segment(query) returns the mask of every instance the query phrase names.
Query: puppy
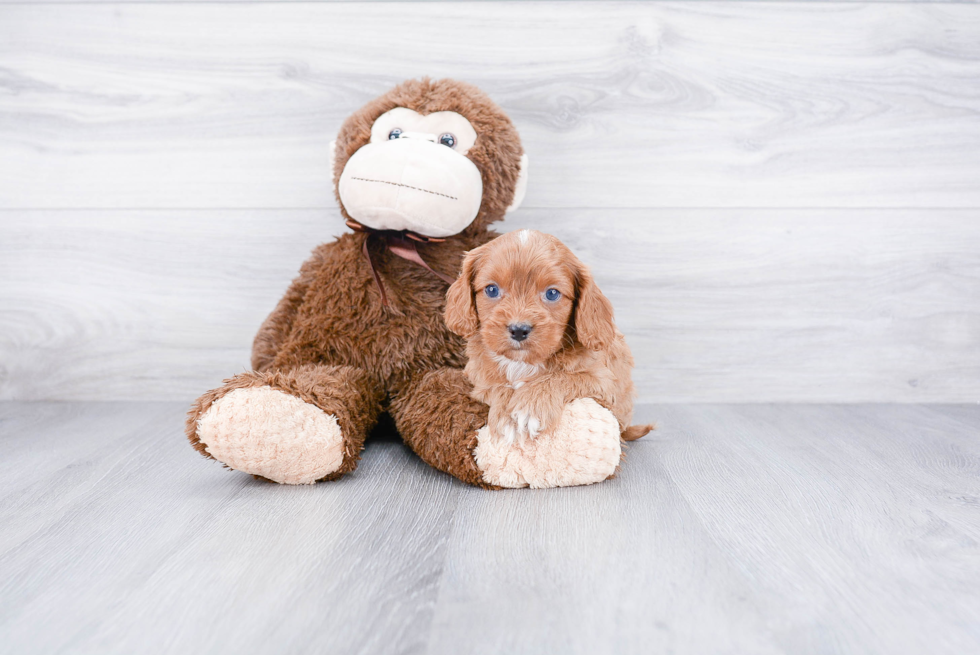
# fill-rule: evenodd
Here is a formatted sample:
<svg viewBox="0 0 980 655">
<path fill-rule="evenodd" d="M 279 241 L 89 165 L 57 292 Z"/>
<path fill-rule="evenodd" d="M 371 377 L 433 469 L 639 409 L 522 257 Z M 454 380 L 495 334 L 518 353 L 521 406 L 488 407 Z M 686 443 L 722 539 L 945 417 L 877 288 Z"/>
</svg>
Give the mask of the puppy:
<svg viewBox="0 0 980 655">
<path fill-rule="evenodd" d="M 504 235 L 466 253 L 461 274 L 448 290 L 445 320 L 449 329 L 468 340 L 466 374 L 474 387 L 473 397 L 489 405 L 489 431 L 513 443 L 554 429 L 566 404 L 578 398 L 591 398 L 610 411 L 618 421 L 623 440 L 637 440 L 654 428 L 650 425 L 630 426 L 635 392 L 630 376 L 634 361 L 622 334 L 615 327 L 611 302 L 599 291 L 588 268 L 556 237 L 532 230 L 521 230 Z"/>
</svg>

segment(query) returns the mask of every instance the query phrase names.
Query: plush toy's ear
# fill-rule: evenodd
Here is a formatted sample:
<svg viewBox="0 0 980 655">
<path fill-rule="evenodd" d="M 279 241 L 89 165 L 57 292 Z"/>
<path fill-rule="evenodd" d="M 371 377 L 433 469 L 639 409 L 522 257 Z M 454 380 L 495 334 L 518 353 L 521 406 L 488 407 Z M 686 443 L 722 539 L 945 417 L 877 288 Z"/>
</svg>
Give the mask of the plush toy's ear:
<svg viewBox="0 0 980 655">
<path fill-rule="evenodd" d="M 479 327 L 479 320 L 474 299 L 473 280 L 481 254 L 481 247 L 467 252 L 464 259 L 461 274 L 448 290 L 444 317 L 447 327 L 456 334 L 465 338 L 469 338 L 476 333 Z"/>
<path fill-rule="evenodd" d="M 514 198 L 511 204 L 506 211 L 508 213 L 519 208 L 523 201 L 527 190 L 528 172 L 528 166 L 529 162 L 527 154 L 525 153 L 521 155 L 519 176 L 515 186 Z"/>
<path fill-rule="evenodd" d="M 584 264 L 579 263 L 576 273 L 578 291 L 575 308 L 574 323 L 577 340 L 583 345 L 591 350 L 602 350 L 612 343 L 615 338 L 616 332 L 613 308 L 611 303 L 598 288 L 590 271 Z"/>
</svg>

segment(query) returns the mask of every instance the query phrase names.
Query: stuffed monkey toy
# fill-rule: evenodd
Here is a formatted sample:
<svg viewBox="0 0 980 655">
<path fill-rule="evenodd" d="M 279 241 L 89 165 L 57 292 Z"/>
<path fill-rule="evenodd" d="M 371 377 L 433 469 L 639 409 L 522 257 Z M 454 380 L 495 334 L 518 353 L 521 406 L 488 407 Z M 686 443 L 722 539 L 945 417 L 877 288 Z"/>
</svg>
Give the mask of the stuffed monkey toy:
<svg viewBox="0 0 980 655">
<path fill-rule="evenodd" d="M 195 450 L 231 468 L 279 483 L 300 484 L 334 480 L 355 469 L 366 438 L 382 412 L 388 412 L 405 443 L 426 463 L 467 483 L 489 488 L 528 485 L 513 466 L 500 475 L 503 445 L 484 444 L 485 459 L 495 461 L 493 476 L 486 476 L 475 455 L 489 413 L 486 406 L 470 397 L 471 388 L 462 371 L 466 361 L 464 340 L 448 330 L 443 321 L 447 288 L 459 273 L 464 254 L 497 236 L 488 227 L 520 204 L 525 192 L 528 162 L 513 124 L 500 108 L 477 88 L 455 80 L 409 80 L 364 106 L 345 121 L 333 145 L 333 183 L 342 214 L 353 231 L 316 248 L 254 339 L 251 371 L 230 378 L 194 402 L 185 427 Z M 551 486 L 594 482 L 612 475 L 619 460 L 619 433 L 614 418 L 597 414 L 591 431 L 615 446 L 615 460 L 589 479 L 566 473 L 574 458 L 589 458 L 595 444 L 565 445 L 555 467 L 564 471 Z M 521 454 L 514 454 L 513 463 L 519 469 Z"/>
</svg>

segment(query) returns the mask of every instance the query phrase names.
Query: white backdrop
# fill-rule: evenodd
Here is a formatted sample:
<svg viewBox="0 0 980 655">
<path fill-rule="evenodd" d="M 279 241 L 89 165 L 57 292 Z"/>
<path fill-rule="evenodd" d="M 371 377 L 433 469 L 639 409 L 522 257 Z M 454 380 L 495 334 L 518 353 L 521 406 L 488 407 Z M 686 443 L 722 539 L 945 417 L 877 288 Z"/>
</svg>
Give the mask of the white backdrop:
<svg viewBox="0 0 980 655">
<path fill-rule="evenodd" d="M 345 231 L 332 197 L 327 147 L 345 116 L 405 77 L 457 77 L 480 85 L 511 115 L 532 161 L 528 198 L 503 228 L 533 227 L 557 234 L 593 266 L 634 351 L 641 401 L 980 401 L 980 6 L 974 4 L 743 2 L 637 3 L 109 3 L 19 4 L 0 1 L 0 399 L 190 399 L 247 366 L 251 337 L 313 246 Z"/>
</svg>

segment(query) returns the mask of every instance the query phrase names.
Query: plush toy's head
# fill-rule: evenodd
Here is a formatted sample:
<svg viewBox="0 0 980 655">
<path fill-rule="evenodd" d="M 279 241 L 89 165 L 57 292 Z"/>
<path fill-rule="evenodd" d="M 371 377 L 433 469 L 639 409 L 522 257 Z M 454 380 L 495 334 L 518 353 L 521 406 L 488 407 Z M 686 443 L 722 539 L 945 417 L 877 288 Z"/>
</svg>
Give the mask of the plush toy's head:
<svg viewBox="0 0 980 655">
<path fill-rule="evenodd" d="M 527 162 L 517 132 L 505 113 L 477 87 L 453 80 L 431 80 L 427 79 L 406 81 L 360 109 L 345 121 L 332 148 L 335 191 L 344 216 L 370 228 L 381 230 L 406 230 L 430 237 L 445 237 L 465 231 L 483 230 L 521 203 L 526 188 Z"/>
</svg>

